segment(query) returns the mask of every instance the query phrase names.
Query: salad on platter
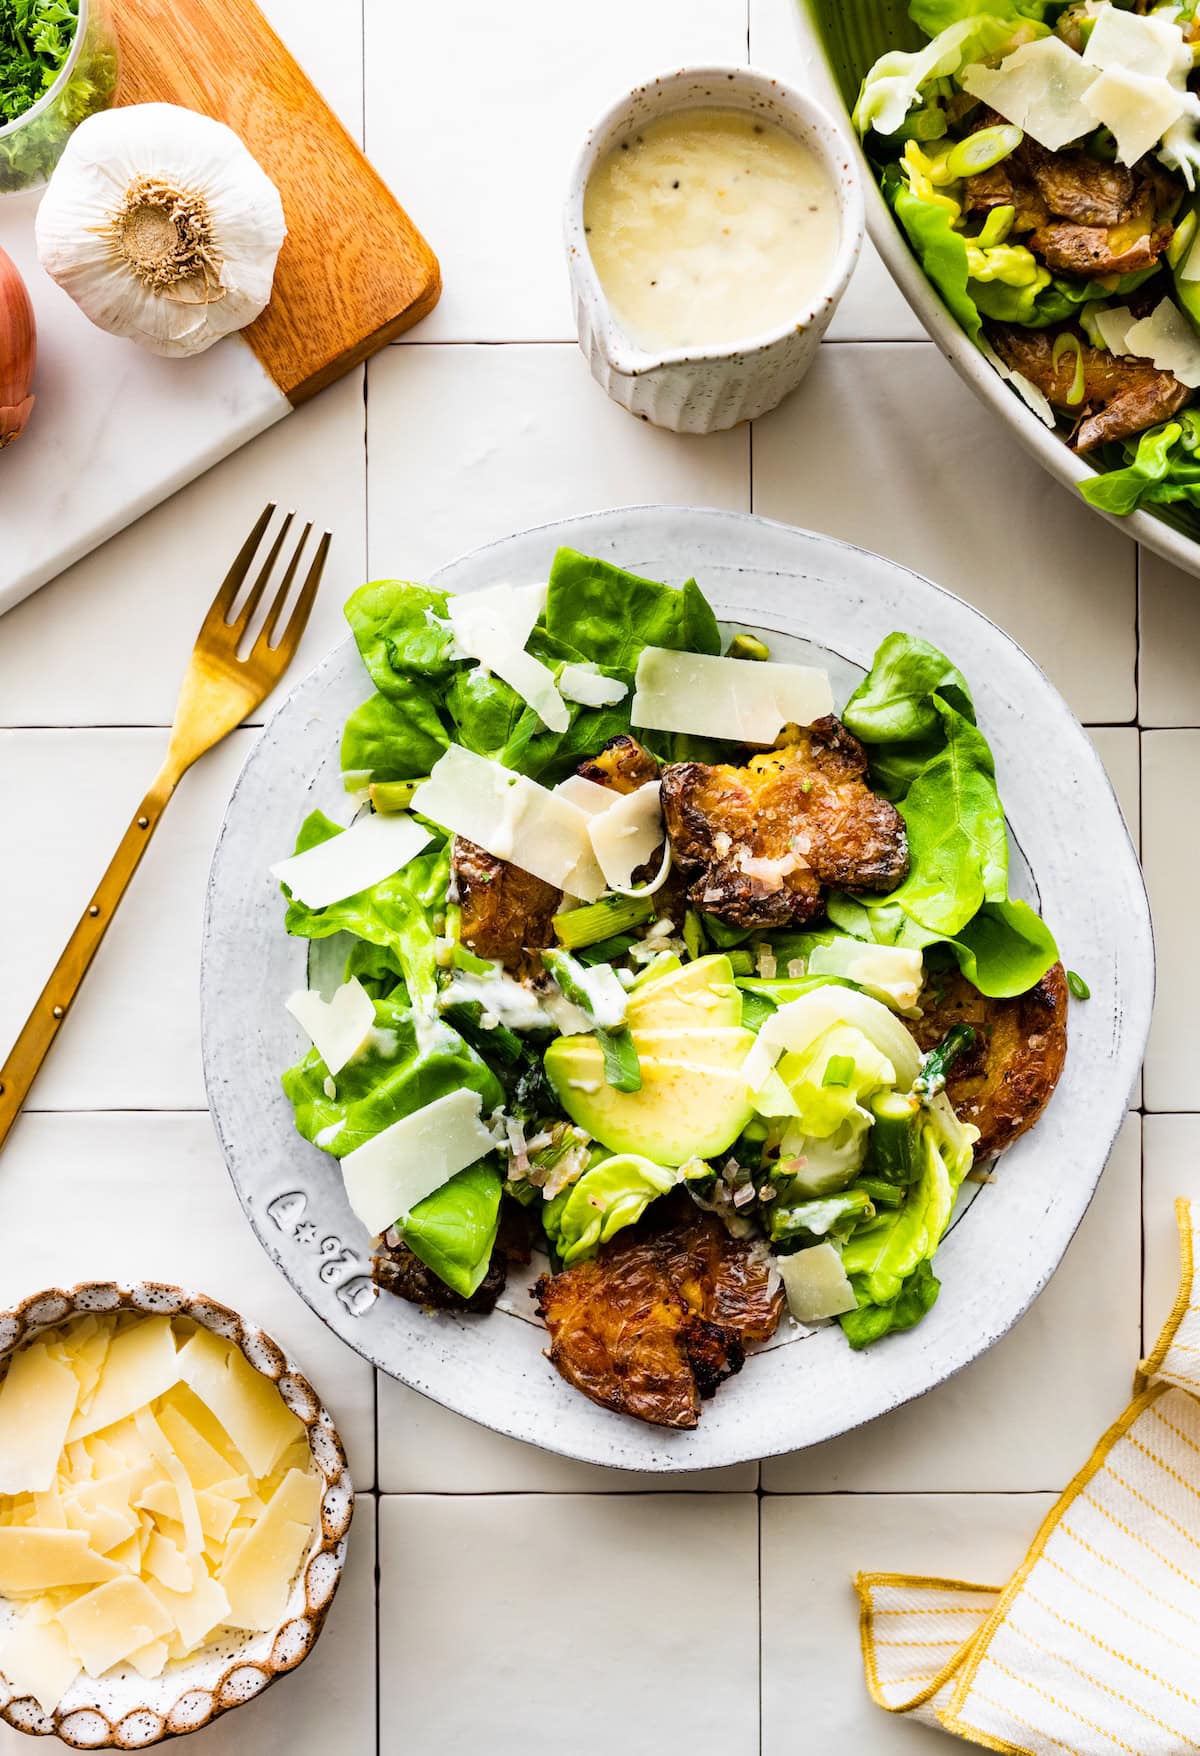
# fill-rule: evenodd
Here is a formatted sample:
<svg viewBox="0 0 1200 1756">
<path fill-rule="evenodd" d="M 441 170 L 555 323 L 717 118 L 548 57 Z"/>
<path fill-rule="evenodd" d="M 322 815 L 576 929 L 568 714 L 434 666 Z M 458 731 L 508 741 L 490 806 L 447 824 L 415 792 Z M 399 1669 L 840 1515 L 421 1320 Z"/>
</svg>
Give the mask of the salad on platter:
<svg viewBox="0 0 1200 1756">
<path fill-rule="evenodd" d="M 300 1134 L 337 1160 L 349 1203 L 372 1238 L 378 1288 L 461 1320 L 493 1311 L 514 1268 L 546 1260 L 532 1290 L 557 1371 L 598 1405 L 668 1427 L 694 1428 L 704 1400 L 781 1324 L 838 1324 L 855 1350 L 919 1323 L 940 1291 L 934 1261 L 964 1183 L 1038 1120 L 1065 1063 L 1068 984 L 1050 928 L 1009 890 L 1007 831 L 991 753 L 962 672 L 920 636 L 893 632 L 840 712 L 823 668 L 774 660 L 760 631 L 723 631 L 694 580 L 675 588 L 563 547 L 545 583 L 496 586 L 458 596 L 394 579 L 362 586 L 345 610 L 374 691 L 347 719 L 340 747 L 348 807 L 340 823 L 314 810 L 277 866 L 289 933 L 310 940 L 309 984 L 286 1001 L 311 1046 L 282 1077 Z"/>
<path fill-rule="evenodd" d="M 1193 407 L 1200 380 L 1200 98 L 1195 88 L 1200 29 L 1195 0 L 1127 5 L 1110 0 L 909 0 L 909 17 L 929 40 L 920 49 L 885 52 L 866 75 L 852 116 L 884 195 L 919 262 L 953 316 L 998 372 L 1053 431 L 1099 472 L 1080 486 L 1089 504 L 1116 516 L 1149 506 L 1190 535 L 1200 534 L 1200 416 Z"/>
</svg>

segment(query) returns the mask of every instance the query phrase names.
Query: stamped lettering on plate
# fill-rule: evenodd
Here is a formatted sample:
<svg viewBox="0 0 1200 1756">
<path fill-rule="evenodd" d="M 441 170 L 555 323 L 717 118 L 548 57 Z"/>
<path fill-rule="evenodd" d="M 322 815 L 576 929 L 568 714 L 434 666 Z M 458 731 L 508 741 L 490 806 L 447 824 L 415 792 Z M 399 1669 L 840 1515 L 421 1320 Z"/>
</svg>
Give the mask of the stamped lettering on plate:
<svg viewBox="0 0 1200 1756">
<path fill-rule="evenodd" d="M 374 1304 L 378 1290 L 360 1256 L 335 1234 L 319 1235 L 317 1227 L 305 1217 L 309 1200 L 302 1190 L 288 1190 L 275 1197 L 267 1204 L 266 1211 L 277 1228 L 310 1251 L 319 1262 L 316 1272 L 321 1282 L 333 1289 L 340 1303 L 352 1316 L 362 1316 Z"/>
</svg>

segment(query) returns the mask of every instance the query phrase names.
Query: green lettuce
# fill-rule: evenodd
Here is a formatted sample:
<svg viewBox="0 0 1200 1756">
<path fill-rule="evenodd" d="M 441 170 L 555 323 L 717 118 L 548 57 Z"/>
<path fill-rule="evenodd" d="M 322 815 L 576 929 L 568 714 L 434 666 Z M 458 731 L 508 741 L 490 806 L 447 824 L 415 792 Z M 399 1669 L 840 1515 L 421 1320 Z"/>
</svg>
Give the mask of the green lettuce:
<svg viewBox="0 0 1200 1756">
<path fill-rule="evenodd" d="M 542 1209 L 544 1227 L 564 1267 L 592 1256 L 620 1230 L 639 1221 L 649 1203 L 675 1186 L 679 1174 L 637 1154 L 623 1153 L 597 1159 L 574 1184 L 567 1187 Z"/>
<path fill-rule="evenodd" d="M 558 550 L 551 568 L 545 615 L 546 630 L 551 636 L 574 647 L 585 658 L 631 682 L 642 650 L 648 646 L 718 655 L 722 645 L 715 616 L 694 578 L 677 588 L 643 578 L 609 563 L 565 547 Z"/>
<path fill-rule="evenodd" d="M 455 670 L 453 634 L 446 622 L 447 594 L 407 581 L 374 581 L 359 587 L 346 602 L 345 614 L 372 682 L 381 693 L 407 699 L 405 684 L 414 681 L 445 685 Z"/>
<path fill-rule="evenodd" d="M 990 748 L 976 724 L 972 697 L 960 670 L 921 637 L 894 633 L 881 643 L 868 676 L 851 697 L 842 716 L 845 724 L 870 749 L 872 780 L 896 802 L 908 832 L 911 870 L 900 886 L 882 896 L 830 895 L 827 913 L 836 926 L 857 937 L 915 949 L 946 943 L 968 978 L 984 993 L 998 998 L 1028 991 L 1058 959 L 1052 935 L 1028 905 L 1009 898 L 1007 833 Z"/>
<path fill-rule="evenodd" d="M 973 342 L 978 339 L 982 325 L 981 313 L 971 290 L 966 244 L 962 235 L 954 229 L 952 213 L 944 206 L 923 200 L 911 190 L 897 168 L 891 168 L 884 179 L 883 189 L 927 277 L 937 289 L 947 307 Z"/>
<path fill-rule="evenodd" d="M 850 1345 L 858 1349 L 890 1331 L 911 1328 L 935 1302 L 939 1285 L 930 1265 L 952 1217 L 959 1187 L 972 1162 L 972 1132 L 958 1124 L 947 1104 L 941 1102 L 928 1112 L 921 1139 L 922 1167 L 920 1178 L 907 1188 L 901 1207 L 881 1210 L 853 1233 L 843 1248 L 843 1266 L 858 1300 L 858 1308 L 840 1319 Z"/>
<path fill-rule="evenodd" d="M 1169 421 L 1128 439 L 1122 445 L 1105 447 L 1101 459 L 1108 467 L 1107 472 L 1080 483 L 1080 492 L 1090 505 L 1112 514 L 1125 515 L 1144 505 L 1172 505 L 1181 503 L 1200 509 L 1200 414 L 1187 408 Z"/>
<path fill-rule="evenodd" d="M 286 886 L 281 886 L 289 899 L 284 924 L 289 934 L 316 940 L 345 930 L 389 953 L 403 978 L 411 1004 L 432 1015 L 437 989 L 436 938 L 431 920 L 436 910 L 445 906 L 449 879 L 449 846 L 443 842 L 417 856 L 400 871 L 361 892 L 320 909 L 312 909 L 290 896 Z M 301 827 L 294 852 L 301 853 L 343 831 L 320 811 L 312 812 Z"/>
<path fill-rule="evenodd" d="M 333 1098 L 326 1091 L 327 1068 L 314 1047 L 283 1076 L 283 1088 L 293 1106 L 300 1135 L 341 1159 L 397 1121 L 441 1097 L 463 1088 L 479 1092 L 484 1115 L 503 1104 L 503 1087 L 479 1055 L 445 1021 L 427 1022 L 398 992 L 375 1001 L 375 1025 L 368 1043 L 335 1077 Z"/>
<path fill-rule="evenodd" d="M 427 774 L 451 741 L 428 689 L 414 682 L 396 679 L 400 686 L 387 695 L 377 692 L 349 715 L 343 732 L 340 761 L 343 772 L 357 776 L 359 785 L 419 778 Z"/>
<path fill-rule="evenodd" d="M 500 1173 L 491 1159 L 484 1159 L 456 1174 L 445 1185 L 414 1207 L 401 1231 L 404 1243 L 451 1289 L 467 1299 L 475 1292 L 486 1275 L 498 1232 L 502 1187 Z"/>
<path fill-rule="evenodd" d="M 908 11 L 913 22 L 931 38 L 953 24 L 968 18 L 990 17 L 1014 25 L 1027 21 L 1044 24 L 1047 0 L 910 0 Z"/>
</svg>

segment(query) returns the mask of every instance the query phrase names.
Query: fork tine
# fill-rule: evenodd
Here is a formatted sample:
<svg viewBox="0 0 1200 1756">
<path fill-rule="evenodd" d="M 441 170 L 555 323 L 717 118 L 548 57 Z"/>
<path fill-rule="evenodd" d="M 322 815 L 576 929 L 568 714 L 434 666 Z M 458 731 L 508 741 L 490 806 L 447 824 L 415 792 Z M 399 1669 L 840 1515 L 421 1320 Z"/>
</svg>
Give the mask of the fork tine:
<svg viewBox="0 0 1200 1756">
<path fill-rule="evenodd" d="M 312 522 L 307 521 L 286 568 L 283 578 L 269 606 L 263 623 L 252 649 L 252 656 L 268 648 L 279 627 L 289 592 L 301 557 L 312 529 Z"/>
<path fill-rule="evenodd" d="M 276 503 L 270 501 L 263 510 L 232 564 L 205 617 L 205 626 L 224 623 L 248 572 L 259 543 L 276 509 Z"/>
<path fill-rule="evenodd" d="M 288 510 L 256 578 L 240 610 L 229 624 L 230 633 L 235 640 L 240 640 L 250 622 L 262 599 L 281 550 L 285 538 L 295 515 L 293 510 Z"/>
<path fill-rule="evenodd" d="M 322 578 L 332 539 L 331 531 L 326 530 L 322 536 L 303 586 L 278 646 L 274 649 L 284 667 L 291 662 L 305 628 Z"/>
</svg>

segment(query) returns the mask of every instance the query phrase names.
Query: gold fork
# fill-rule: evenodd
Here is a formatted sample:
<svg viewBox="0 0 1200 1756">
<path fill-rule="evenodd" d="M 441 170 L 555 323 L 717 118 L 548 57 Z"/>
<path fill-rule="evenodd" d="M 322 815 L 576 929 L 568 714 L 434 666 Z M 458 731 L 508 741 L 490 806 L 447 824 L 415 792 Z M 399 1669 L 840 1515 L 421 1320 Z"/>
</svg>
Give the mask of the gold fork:
<svg viewBox="0 0 1200 1756">
<path fill-rule="evenodd" d="M 205 616 L 182 684 L 165 761 L 135 814 L 89 904 L 0 1071 L 0 1147 L 4 1143 L 180 778 L 199 757 L 217 744 L 266 698 L 291 663 L 313 606 L 331 542 L 331 533 L 323 533 L 292 611 L 283 624 L 286 601 L 313 525 L 306 524 L 268 609 L 262 628 L 244 659 L 237 651 L 269 584 L 294 514 L 288 512 L 236 617 L 230 614 L 276 508 L 271 502 L 258 518 Z"/>
</svg>

